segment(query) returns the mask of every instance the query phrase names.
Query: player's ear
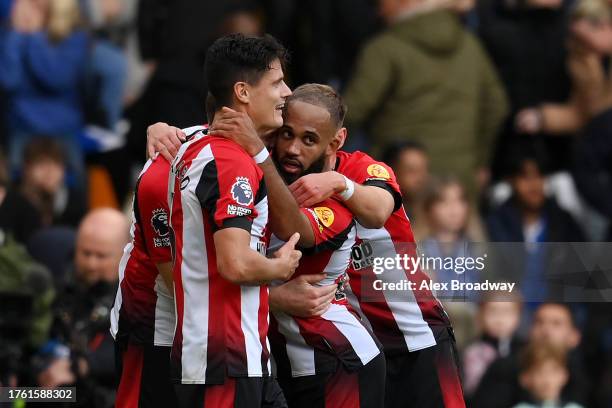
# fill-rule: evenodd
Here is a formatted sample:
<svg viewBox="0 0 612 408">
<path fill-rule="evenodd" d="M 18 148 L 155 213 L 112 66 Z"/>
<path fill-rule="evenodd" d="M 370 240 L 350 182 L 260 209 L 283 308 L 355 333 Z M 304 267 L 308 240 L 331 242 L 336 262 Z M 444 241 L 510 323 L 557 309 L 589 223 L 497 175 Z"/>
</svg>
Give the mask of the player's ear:
<svg viewBox="0 0 612 408">
<path fill-rule="evenodd" d="M 346 140 L 347 134 L 347 129 L 343 127 L 338 130 L 334 136 L 329 146 L 331 150 L 329 153 L 331 154 L 336 152 L 337 151 L 342 148 Z"/>
<path fill-rule="evenodd" d="M 242 103 L 249 103 L 249 85 L 245 82 L 236 82 L 234 85 L 233 89 L 234 91 L 234 95 L 237 100 Z"/>
</svg>

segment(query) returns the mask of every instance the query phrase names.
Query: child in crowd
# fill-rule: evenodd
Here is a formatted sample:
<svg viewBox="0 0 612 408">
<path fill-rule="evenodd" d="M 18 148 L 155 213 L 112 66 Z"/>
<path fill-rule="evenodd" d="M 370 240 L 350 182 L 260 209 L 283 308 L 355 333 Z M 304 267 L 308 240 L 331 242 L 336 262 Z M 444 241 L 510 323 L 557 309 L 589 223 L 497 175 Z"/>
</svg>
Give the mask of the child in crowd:
<svg viewBox="0 0 612 408">
<path fill-rule="evenodd" d="M 519 403 L 515 408 L 582 408 L 576 403 L 561 401 L 561 394 L 563 387 L 567 384 L 569 377 L 569 373 L 567 365 L 567 356 L 565 350 L 548 342 L 534 342 L 525 349 L 522 357 L 521 366 L 521 370 L 519 378 L 521 385 L 530 393 L 531 401 Z"/>
<path fill-rule="evenodd" d="M 440 301 L 444 302 L 447 312 L 455 323 L 457 342 L 460 349 L 473 337 L 475 308 L 474 304 L 467 302 L 478 298 L 476 292 L 472 291 L 452 289 L 452 281 L 457 281 L 461 283 L 474 283 L 480 281 L 480 271 L 474 267 L 464 267 L 463 263 L 466 258 L 478 258 L 480 252 L 478 246 L 473 243 L 470 227 L 470 207 L 464 187 L 457 179 L 451 176 L 437 178 L 432 178 L 425 192 L 423 208 L 429 234 L 419 244 L 421 251 L 425 258 L 433 262 L 426 263 L 424 267 L 434 282 L 449 285 L 444 289 L 436 290 L 436 295 Z"/>
<path fill-rule="evenodd" d="M 504 358 L 515 354 L 519 348 L 521 343 L 517 338 L 516 333 L 520 322 L 522 305 L 520 296 L 515 292 L 496 292 L 486 292 L 480 302 L 477 317 L 479 327 L 481 334 L 477 340 L 468 345 L 463 353 L 464 379 L 464 392 L 468 397 L 475 391 L 488 367 L 499 358 Z"/>
</svg>

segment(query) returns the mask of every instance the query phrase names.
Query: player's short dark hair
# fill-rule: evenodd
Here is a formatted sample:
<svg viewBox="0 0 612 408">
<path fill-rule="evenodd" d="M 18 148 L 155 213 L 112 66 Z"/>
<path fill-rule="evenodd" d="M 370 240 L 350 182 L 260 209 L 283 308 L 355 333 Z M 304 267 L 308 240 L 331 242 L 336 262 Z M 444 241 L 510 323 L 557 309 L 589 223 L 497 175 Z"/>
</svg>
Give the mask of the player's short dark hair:
<svg viewBox="0 0 612 408">
<path fill-rule="evenodd" d="M 427 153 L 424 145 L 416 141 L 412 140 L 405 140 L 401 141 L 397 141 L 393 142 L 386 146 L 383 152 L 382 157 L 382 161 L 393 168 L 398 164 L 401 154 L 406 151 L 413 150 L 421 152 L 426 155 Z"/>
<path fill-rule="evenodd" d="M 342 99 L 339 93 L 330 86 L 321 84 L 308 83 L 300 86 L 294 90 L 292 94 L 286 99 L 286 105 L 293 101 L 300 101 L 324 108 L 329 112 L 331 120 L 338 129 L 342 127 L 347 112 L 347 108 Z"/>
<path fill-rule="evenodd" d="M 33 164 L 43 160 L 50 160 L 63 166 L 66 162 L 65 154 L 60 144 L 52 138 L 46 137 L 37 137 L 27 144 L 23 153 L 23 161 L 25 165 Z"/>
<path fill-rule="evenodd" d="M 273 37 L 267 34 L 262 37 L 251 37 L 240 34 L 232 34 L 217 39 L 208 49 L 205 62 L 205 76 L 208 90 L 216 100 L 216 108 L 225 105 L 230 105 L 232 98 L 234 83 L 242 81 L 256 85 L 275 60 L 279 60 L 283 69 L 288 59 L 287 50 Z"/>
<path fill-rule="evenodd" d="M 576 319 L 574 312 L 570 306 L 566 303 L 551 301 L 546 301 L 542 303 L 537 307 L 536 312 L 541 309 L 548 306 L 554 306 L 559 307 L 566 311 L 567 315 L 569 318 L 571 324 L 575 329 L 577 324 Z"/>
</svg>

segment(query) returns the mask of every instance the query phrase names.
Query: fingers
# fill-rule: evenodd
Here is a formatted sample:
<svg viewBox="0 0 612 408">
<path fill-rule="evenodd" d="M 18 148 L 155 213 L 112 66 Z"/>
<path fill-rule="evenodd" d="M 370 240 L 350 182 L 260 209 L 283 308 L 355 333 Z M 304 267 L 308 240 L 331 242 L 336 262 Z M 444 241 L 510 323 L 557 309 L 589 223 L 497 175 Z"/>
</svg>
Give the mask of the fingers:
<svg viewBox="0 0 612 408">
<path fill-rule="evenodd" d="M 148 143 L 147 144 L 147 158 L 154 160 L 157 156 L 156 151 L 153 145 Z"/>
<path fill-rule="evenodd" d="M 303 275 L 299 278 L 304 281 L 308 283 L 317 283 L 323 280 L 327 275 L 324 273 L 321 273 L 317 274 L 311 274 Z"/>
<path fill-rule="evenodd" d="M 159 154 L 161 154 L 167 161 L 171 163 L 173 161 L 174 157 L 175 156 L 171 154 L 165 146 L 162 146 L 159 150 Z"/>
<path fill-rule="evenodd" d="M 300 238 L 300 234 L 297 232 L 293 234 L 287 242 L 284 247 L 287 247 L 294 248 L 297 243 L 298 243 Z"/>
<path fill-rule="evenodd" d="M 186 141 L 186 135 L 182 130 L 178 128 L 174 128 L 175 132 L 176 139 L 174 139 L 174 144 L 177 149 L 179 149 L 182 143 Z"/>
</svg>

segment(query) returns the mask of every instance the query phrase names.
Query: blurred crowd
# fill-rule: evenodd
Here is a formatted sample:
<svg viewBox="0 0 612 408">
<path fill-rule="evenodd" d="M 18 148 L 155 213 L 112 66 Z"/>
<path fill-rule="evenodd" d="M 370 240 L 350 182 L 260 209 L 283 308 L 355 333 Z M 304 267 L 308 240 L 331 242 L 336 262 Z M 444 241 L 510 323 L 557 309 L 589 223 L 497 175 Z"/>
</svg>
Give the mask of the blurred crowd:
<svg viewBox="0 0 612 408">
<path fill-rule="evenodd" d="M 348 150 L 365 150 L 394 168 L 421 251 L 430 256 L 465 257 L 474 243 L 519 243 L 516 280 L 522 282 L 521 294 L 490 293 L 483 297 L 466 299 L 443 293 L 459 342 L 465 394 L 471 407 L 538 407 L 552 401 L 560 407 L 612 407 L 612 302 L 546 302 L 553 289 L 542 277 L 555 267 L 554 256 L 537 244 L 612 241 L 612 0 L 225 0 L 221 2 L 186 0 L 0 0 L 0 133 L 3 153 L 0 158 L 0 386 L 78 386 L 78 406 L 112 407 L 115 387 L 113 343 L 109 333 L 109 316 L 118 280 L 117 272 L 124 245 L 128 242 L 130 193 L 145 158 L 146 128 L 157 121 L 181 127 L 206 123 L 203 65 L 206 49 L 218 36 L 233 32 L 275 35 L 292 53 L 286 81 L 292 87 L 309 82 L 326 83 L 341 91 L 348 107 Z M 454 269 L 429 270 L 435 280 L 455 279 Z"/>
</svg>

